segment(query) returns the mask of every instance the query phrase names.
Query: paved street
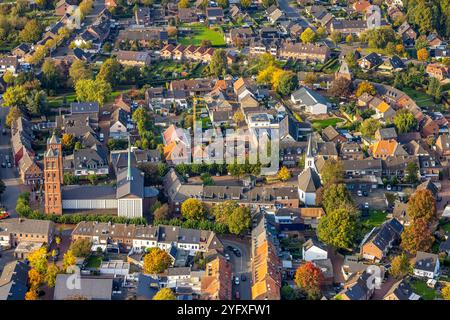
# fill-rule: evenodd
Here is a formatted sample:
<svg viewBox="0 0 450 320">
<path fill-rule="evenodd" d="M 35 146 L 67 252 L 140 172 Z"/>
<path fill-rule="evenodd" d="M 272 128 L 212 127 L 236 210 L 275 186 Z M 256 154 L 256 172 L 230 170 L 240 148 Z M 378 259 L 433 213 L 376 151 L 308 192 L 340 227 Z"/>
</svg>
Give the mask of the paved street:
<svg viewBox="0 0 450 320">
<path fill-rule="evenodd" d="M 0 167 L 0 177 L 4 182 L 6 186 L 6 190 L 1 199 L 1 204 L 5 207 L 12 217 L 16 217 L 15 207 L 18 196 L 22 191 L 20 182 L 16 168 L 4 168 Z M 8 155 L 11 160 L 12 165 L 13 164 L 11 151 L 10 144 L 10 136 L 9 132 L 5 135 L 0 135 L 0 164 L 5 161 L 5 157 Z M 2 106 L 0 108 L 1 129 L 4 128 L 6 116 L 9 110 L 10 109 Z"/>
<path fill-rule="evenodd" d="M 230 260 L 233 266 L 233 300 L 235 297 L 235 292 L 239 291 L 241 301 L 242 300 L 251 300 L 251 251 L 249 239 L 247 242 L 228 239 L 221 239 L 225 247 L 225 252 L 230 255 Z M 241 277 L 242 273 L 247 277 L 246 281 L 241 281 L 237 287 L 234 283 L 234 277 L 237 276 Z M 226 249 L 228 245 L 239 249 L 241 253 L 241 257 L 237 257 L 232 251 Z"/>
</svg>

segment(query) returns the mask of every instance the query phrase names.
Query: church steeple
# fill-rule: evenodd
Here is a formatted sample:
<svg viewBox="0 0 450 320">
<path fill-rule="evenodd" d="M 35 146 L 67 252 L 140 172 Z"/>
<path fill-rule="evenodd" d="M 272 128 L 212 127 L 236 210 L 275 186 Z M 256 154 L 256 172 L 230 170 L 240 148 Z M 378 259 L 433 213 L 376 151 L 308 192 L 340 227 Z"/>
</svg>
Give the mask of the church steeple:
<svg viewBox="0 0 450 320">
<path fill-rule="evenodd" d="M 127 179 L 128 181 L 132 180 L 131 167 L 131 150 L 130 135 L 128 135 L 128 158 L 127 175 Z"/>
<path fill-rule="evenodd" d="M 307 152 L 305 158 L 305 169 L 310 168 L 316 170 L 314 157 L 312 151 L 312 134 L 310 134 L 308 138 L 308 143 Z"/>
</svg>

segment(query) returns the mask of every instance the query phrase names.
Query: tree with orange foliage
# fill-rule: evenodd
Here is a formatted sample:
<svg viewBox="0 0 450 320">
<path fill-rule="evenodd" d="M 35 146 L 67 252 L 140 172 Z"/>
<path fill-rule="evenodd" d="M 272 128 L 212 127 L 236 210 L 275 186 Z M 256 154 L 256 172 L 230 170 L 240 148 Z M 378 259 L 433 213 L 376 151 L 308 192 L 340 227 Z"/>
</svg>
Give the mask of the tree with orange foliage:
<svg viewBox="0 0 450 320">
<path fill-rule="evenodd" d="M 432 222 L 437 219 L 436 210 L 436 201 L 432 194 L 430 190 L 425 189 L 423 190 L 419 190 L 414 193 L 410 198 L 407 205 L 407 213 L 409 218 L 413 220 L 420 219 L 424 219 L 428 223 Z"/>
<path fill-rule="evenodd" d="M 38 297 L 37 290 L 36 290 L 32 288 L 29 288 L 31 289 L 27 292 L 26 292 L 25 296 L 25 300 L 38 300 Z"/>
<path fill-rule="evenodd" d="M 417 56 L 418 60 L 423 61 L 427 61 L 429 58 L 429 54 L 426 48 L 423 48 L 417 51 Z"/>
<path fill-rule="evenodd" d="M 419 218 L 412 221 L 410 225 L 405 228 L 401 235 L 401 245 L 402 249 L 413 255 L 420 251 L 428 252 L 431 248 L 434 241 L 434 237 L 430 228 L 429 225 L 424 218 Z"/>
<path fill-rule="evenodd" d="M 295 278 L 295 282 L 298 287 L 308 295 L 308 299 L 318 299 L 320 296 L 320 292 L 321 292 L 320 288 L 324 281 L 324 277 L 322 271 L 311 262 L 307 262 L 299 267 L 296 271 Z"/>
<path fill-rule="evenodd" d="M 28 278 L 30 286 L 30 287 L 34 288 L 38 288 L 44 281 L 44 276 L 35 269 L 33 268 L 29 270 L 28 274 Z"/>
</svg>

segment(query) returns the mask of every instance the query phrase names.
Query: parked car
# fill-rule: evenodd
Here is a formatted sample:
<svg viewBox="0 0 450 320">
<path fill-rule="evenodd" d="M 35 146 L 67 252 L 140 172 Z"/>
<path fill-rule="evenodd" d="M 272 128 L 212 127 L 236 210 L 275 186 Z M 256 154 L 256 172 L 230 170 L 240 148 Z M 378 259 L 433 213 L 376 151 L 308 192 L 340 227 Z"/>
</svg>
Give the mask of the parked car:
<svg viewBox="0 0 450 320">
<path fill-rule="evenodd" d="M 240 296 L 239 291 L 236 291 L 235 294 L 235 298 L 236 300 L 240 300 Z"/>
<path fill-rule="evenodd" d="M 234 280 L 235 285 L 239 285 L 240 284 L 240 280 L 238 276 L 236 276 Z"/>
<path fill-rule="evenodd" d="M 6 168 L 6 163 L 4 162 L 2 162 L 1 166 L 3 167 L 1 168 Z"/>
<path fill-rule="evenodd" d="M 12 164 L 9 162 L 8 161 L 7 167 L 10 168 L 12 167 Z"/>
<path fill-rule="evenodd" d="M 357 196 L 362 197 L 363 195 L 362 191 L 360 190 L 357 191 Z"/>
<path fill-rule="evenodd" d="M 391 191 L 392 190 L 392 186 L 391 185 L 387 185 L 386 188 L 387 191 Z"/>
<path fill-rule="evenodd" d="M 102 142 L 104 141 L 104 134 L 102 133 L 100 133 L 99 137 L 99 141 Z"/>
<path fill-rule="evenodd" d="M 103 111 L 103 113 L 101 114 L 106 115 L 110 115 L 110 112 L 108 111 Z"/>
<path fill-rule="evenodd" d="M 229 254 L 225 254 L 225 257 L 227 261 L 230 261 L 230 255 Z"/>
<path fill-rule="evenodd" d="M 5 211 L 1 211 L 3 212 L 0 212 L 0 220 L 6 219 L 6 218 L 10 217 L 9 213 Z"/>
<path fill-rule="evenodd" d="M 247 278 L 245 274 L 242 274 L 241 277 L 241 281 L 244 282 L 248 279 Z"/>
<path fill-rule="evenodd" d="M 366 202 L 364 204 L 364 209 L 369 209 L 369 204 L 370 203 Z"/>
<path fill-rule="evenodd" d="M 7 132 L 6 129 L 3 129 L 2 132 L 3 135 L 6 135 Z"/>
<path fill-rule="evenodd" d="M 239 249 L 235 249 L 234 251 L 233 249 L 234 254 L 238 257 L 241 257 L 241 253 Z"/>
<path fill-rule="evenodd" d="M 363 192 L 363 196 L 366 197 L 368 196 L 368 193 L 365 189 Z"/>
<path fill-rule="evenodd" d="M 234 248 L 231 246 L 229 245 L 225 248 L 230 251 L 234 251 Z"/>
</svg>

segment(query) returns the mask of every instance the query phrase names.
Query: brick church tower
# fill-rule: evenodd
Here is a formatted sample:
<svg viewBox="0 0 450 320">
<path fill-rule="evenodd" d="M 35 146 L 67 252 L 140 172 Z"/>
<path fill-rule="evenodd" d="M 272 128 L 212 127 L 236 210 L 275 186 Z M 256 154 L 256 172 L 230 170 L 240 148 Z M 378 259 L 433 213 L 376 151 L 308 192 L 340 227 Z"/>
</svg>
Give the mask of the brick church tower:
<svg viewBox="0 0 450 320">
<path fill-rule="evenodd" d="M 62 146 L 60 140 L 53 133 L 52 137 L 47 140 L 47 150 L 44 157 L 44 168 L 45 190 L 45 214 L 62 214 L 62 205 L 61 186 L 63 182 Z"/>
</svg>

